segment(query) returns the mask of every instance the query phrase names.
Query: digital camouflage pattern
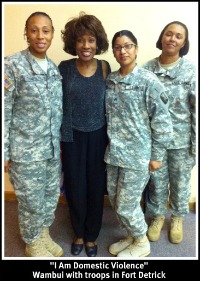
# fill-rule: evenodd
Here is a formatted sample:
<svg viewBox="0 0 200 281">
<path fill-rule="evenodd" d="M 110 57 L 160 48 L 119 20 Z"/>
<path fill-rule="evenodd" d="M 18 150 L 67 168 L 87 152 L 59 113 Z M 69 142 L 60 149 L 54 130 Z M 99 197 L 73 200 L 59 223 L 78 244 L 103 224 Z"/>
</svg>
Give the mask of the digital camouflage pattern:
<svg viewBox="0 0 200 281">
<path fill-rule="evenodd" d="M 169 206 L 171 213 L 177 216 L 185 216 L 189 211 L 189 201 L 191 193 L 191 171 L 195 164 L 196 146 L 196 72 L 194 64 L 184 58 L 180 58 L 177 64 L 173 68 L 165 69 L 159 64 L 159 58 L 155 58 L 143 65 L 144 68 L 149 70 L 156 74 L 157 77 L 167 90 L 169 102 L 169 111 L 171 116 L 173 128 L 173 138 L 167 150 L 162 167 L 153 173 L 152 173 L 150 182 L 147 191 L 145 191 L 146 197 L 147 209 L 154 215 L 164 215 L 166 212 L 166 205 L 169 195 Z"/>
<path fill-rule="evenodd" d="M 60 178 L 61 170 L 60 159 L 47 159 L 49 160 L 33 162 L 26 164 L 12 161 L 10 171 L 10 180 L 13 185 L 19 204 L 18 205 L 18 218 L 19 222 L 20 230 L 23 240 L 27 243 L 31 243 L 38 239 L 40 235 L 43 228 L 51 226 L 54 220 L 55 216 L 55 210 L 57 206 L 60 193 Z"/>
<path fill-rule="evenodd" d="M 112 165 L 140 170 L 145 169 L 149 164 L 149 160 L 162 161 L 166 149 L 172 137 L 172 125 L 170 115 L 168 111 L 168 100 L 167 95 L 163 86 L 154 74 L 146 70 L 136 66 L 132 73 L 124 77 L 120 76 L 119 71 L 114 72 L 109 75 L 107 79 L 106 102 L 106 109 L 109 143 L 105 156 L 105 161 Z"/>
<path fill-rule="evenodd" d="M 167 95 L 169 100 L 169 111 L 171 116 L 173 127 L 173 138 L 168 148 L 172 149 L 183 148 L 189 147 L 191 151 L 195 156 L 196 152 L 196 110 L 195 112 L 196 104 L 196 74 L 195 65 L 184 58 L 180 58 L 179 62 L 174 68 L 170 69 L 163 69 L 159 63 L 159 58 L 156 58 L 143 65 L 144 68 L 155 73 L 159 80 L 165 87 L 167 91 Z"/>
<path fill-rule="evenodd" d="M 149 178 L 149 169 L 135 171 L 134 169 L 123 168 L 107 164 L 107 175 L 108 189 L 109 199 L 112 207 L 116 214 L 122 229 L 126 230 L 128 234 L 135 238 L 139 238 L 143 237 L 146 233 L 147 229 L 147 225 L 144 219 L 143 209 L 140 207 L 140 203 L 143 190 Z"/>
<path fill-rule="evenodd" d="M 147 227 L 140 204 L 143 190 L 150 176 L 149 169 L 149 160 L 162 161 L 166 150 L 172 137 L 172 125 L 170 115 L 168 111 L 168 99 L 164 88 L 157 78 L 154 74 L 146 70 L 136 66 L 133 71 L 124 77 L 121 77 L 119 71 L 114 72 L 109 75 L 107 79 L 106 102 L 106 111 L 109 142 L 105 155 L 105 160 L 107 164 L 107 187 L 110 201 L 112 206 L 116 213 L 122 227 L 126 229 L 129 234 L 136 238 L 141 238 L 146 235 Z"/>
<path fill-rule="evenodd" d="M 48 66 L 46 74 L 30 53 L 28 49 L 5 58 L 4 78 L 4 160 L 11 160 L 11 164 L 9 173 L 19 204 L 19 225 L 23 240 L 27 243 L 35 241 L 39 236 L 43 228 L 51 225 L 54 219 L 54 214 L 58 201 L 60 190 L 60 177 L 61 173 L 60 152 L 60 130 L 62 118 L 62 89 L 61 76 L 57 67 L 51 60 L 47 58 Z"/>
<path fill-rule="evenodd" d="M 146 208 L 154 215 L 165 215 L 167 211 L 167 201 L 169 201 L 170 212 L 177 217 L 186 215 L 189 211 L 189 201 L 191 194 L 190 182 L 191 180 L 191 171 L 193 167 L 195 162 L 194 157 L 190 152 L 188 148 L 184 148 L 180 149 L 168 149 L 163 160 L 162 166 L 151 174 L 150 181 L 148 185 L 148 190 L 146 196 Z M 169 177 L 170 179 L 170 193 L 169 190 Z"/>
<path fill-rule="evenodd" d="M 31 55 L 28 49 L 5 58 L 5 68 L 4 72 L 6 88 L 4 86 L 4 160 L 10 160 L 20 162 L 30 162 L 43 160 L 53 157 L 57 159 L 60 157 L 60 129 L 62 117 L 62 95 L 61 76 L 56 66 L 52 61 L 48 59 L 48 69 L 47 76 Z"/>
</svg>

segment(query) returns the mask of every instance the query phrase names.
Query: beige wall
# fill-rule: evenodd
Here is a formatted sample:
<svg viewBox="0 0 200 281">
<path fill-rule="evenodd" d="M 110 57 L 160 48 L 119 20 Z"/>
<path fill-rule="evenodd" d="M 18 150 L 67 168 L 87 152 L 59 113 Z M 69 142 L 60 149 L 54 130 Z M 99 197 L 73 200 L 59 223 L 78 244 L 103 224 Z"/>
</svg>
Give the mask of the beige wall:
<svg viewBox="0 0 200 281">
<path fill-rule="evenodd" d="M 37 2 L 23 3 L 11 2 L 13 3 L 3 3 L 3 23 L 4 41 L 3 45 L 4 51 L 4 55 L 10 55 L 27 47 L 26 42 L 23 37 L 25 22 L 29 15 L 36 11 L 43 11 L 49 14 L 53 21 L 55 32 L 54 38 L 51 46 L 48 52 L 48 56 L 57 64 L 62 60 L 72 58 L 62 50 L 63 46 L 61 39 L 60 33 L 68 19 L 79 14 L 80 11 L 84 11 L 89 14 L 92 14 L 99 18 L 106 30 L 110 44 L 115 32 L 123 29 L 127 29 L 131 30 L 138 40 L 139 50 L 137 62 L 141 65 L 148 60 L 160 54 L 160 51 L 155 46 L 157 40 L 163 27 L 168 23 L 175 20 L 181 21 L 185 23 L 189 29 L 190 49 L 189 54 L 185 57 L 196 63 L 198 54 L 198 2 L 170 2 L 158 3 L 152 2 L 148 3 L 142 2 L 116 3 L 118 2 L 106 3 L 95 2 L 85 3 L 76 2 L 74 3 L 45 3 L 41 4 Z M 111 48 L 109 48 L 109 51 L 105 54 L 98 57 L 108 60 L 111 65 L 112 71 L 118 69 L 118 65 L 113 56 Z M 192 173 L 192 193 L 191 200 L 195 202 L 197 186 L 197 173 L 195 168 Z M 5 179 L 5 190 L 12 190 L 6 174 Z"/>
<path fill-rule="evenodd" d="M 70 58 L 71 56 L 65 53 L 62 49 L 63 45 L 61 40 L 60 33 L 68 19 L 79 14 L 80 11 L 84 11 L 87 13 L 93 14 L 101 20 L 106 30 L 110 43 L 115 32 L 124 29 L 130 29 L 134 34 L 138 40 L 139 47 L 138 60 L 138 65 L 142 64 L 151 58 L 160 54 L 160 51 L 155 46 L 157 40 L 163 27 L 168 23 L 172 21 L 177 20 L 184 22 L 188 26 L 190 37 L 190 49 L 189 54 L 185 57 L 193 61 L 197 61 L 198 47 L 198 30 L 197 26 L 198 22 L 198 2 L 184 2 L 146 3 L 142 2 L 124 3 L 96 3 L 84 4 L 80 3 L 68 4 L 59 3 L 53 4 L 41 4 L 37 2 L 37 4 L 4 4 L 4 22 L 4 54 L 9 55 L 27 47 L 26 41 L 23 36 L 25 21 L 31 13 L 39 10 L 48 13 L 52 18 L 55 29 L 54 39 L 50 48 L 47 54 L 58 64 L 61 60 Z M 109 48 L 109 51 L 100 57 L 107 59 L 110 63 L 113 71 L 117 69 L 118 65 L 113 56 L 111 48 Z"/>
</svg>

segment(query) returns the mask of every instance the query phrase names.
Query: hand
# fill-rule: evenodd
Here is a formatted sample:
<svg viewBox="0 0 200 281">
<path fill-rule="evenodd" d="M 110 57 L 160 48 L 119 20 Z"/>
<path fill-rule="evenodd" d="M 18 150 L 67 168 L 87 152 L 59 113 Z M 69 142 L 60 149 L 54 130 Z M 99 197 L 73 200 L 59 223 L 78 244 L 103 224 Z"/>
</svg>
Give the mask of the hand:
<svg viewBox="0 0 200 281">
<path fill-rule="evenodd" d="M 149 172 L 151 173 L 158 169 L 162 166 L 162 161 L 150 161 L 149 164 Z"/>
<path fill-rule="evenodd" d="M 10 160 L 5 160 L 4 163 L 4 171 L 5 173 L 9 172 L 10 166 Z"/>
</svg>

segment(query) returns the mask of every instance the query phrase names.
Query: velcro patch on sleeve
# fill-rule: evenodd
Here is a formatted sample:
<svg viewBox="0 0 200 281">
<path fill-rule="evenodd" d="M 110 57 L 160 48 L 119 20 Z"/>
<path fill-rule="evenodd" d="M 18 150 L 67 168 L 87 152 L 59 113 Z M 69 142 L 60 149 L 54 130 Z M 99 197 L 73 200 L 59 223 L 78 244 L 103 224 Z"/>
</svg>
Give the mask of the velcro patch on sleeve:
<svg viewBox="0 0 200 281">
<path fill-rule="evenodd" d="M 167 104 L 168 102 L 168 98 L 166 94 L 162 93 L 161 93 L 160 97 L 164 104 Z"/>
<path fill-rule="evenodd" d="M 4 87 L 5 89 L 9 89 L 13 84 L 11 80 L 5 75 L 4 76 Z"/>
</svg>

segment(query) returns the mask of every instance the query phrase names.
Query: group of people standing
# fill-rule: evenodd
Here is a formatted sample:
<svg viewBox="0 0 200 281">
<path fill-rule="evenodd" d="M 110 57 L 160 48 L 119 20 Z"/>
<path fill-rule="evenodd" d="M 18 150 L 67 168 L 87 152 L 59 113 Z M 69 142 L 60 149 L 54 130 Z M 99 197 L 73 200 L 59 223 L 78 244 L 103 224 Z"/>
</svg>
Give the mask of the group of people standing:
<svg viewBox="0 0 200 281">
<path fill-rule="evenodd" d="M 64 251 L 50 236 L 49 228 L 53 222 L 60 192 L 61 169 L 64 174 L 64 191 L 69 208 L 71 222 L 74 232 L 74 238 L 71 245 L 71 253 L 75 256 L 80 254 L 84 246 L 88 257 L 96 257 L 98 250 L 97 241 L 102 224 L 104 197 L 107 191 L 113 209 L 121 225 L 127 232 L 127 236 L 109 247 L 109 253 L 119 257 L 143 257 L 150 254 L 150 241 L 158 241 L 164 223 L 168 198 L 171 215 L 170 233 L 169 238 L 172 243 L 179 243 L 183 240 L 182 219 L 189 211 L 190 185 L 191 171 L 195 163 L 195 66 L 183 57 L 189 50 L 189 39 L 187 26 L 178 21 L 170 22 L 162 31 L 156 44 L 157 48 L 161 50 L 161 55 L 141 67 L 137 65 L 138 43 L 136 38 L 130 30 L 122 30 L 115 33 L 112 40 L 113 55 L 119 64 L 119 70 L 112 72 L 108 61 L 96 59 L 95 56 L 105 53 L 109 46 L 107 35 L 101 22 L 95 16 L 83 13 L 67 22 L 61 34 L 64 45 L 63 51 L 77 58 L 61 61 L 58 67 L 47 57 L 47 51 L 51 44 L 54 33 L 53 23 L 49 15 L 43 12 L 35 12 L 27 19 L 24 32 L 28 45 L 27 49 L 5 58 L 4 82 L 4 171 L 8 172 L 18 200 L 19 224 L 21 236 L 25 243 L 25 255 L 32 257 L 58 257 L 63 255 Z M 145 190 L 145 207 L 154 216 L 148 228 L 140 202 Z"/>
</svg>

